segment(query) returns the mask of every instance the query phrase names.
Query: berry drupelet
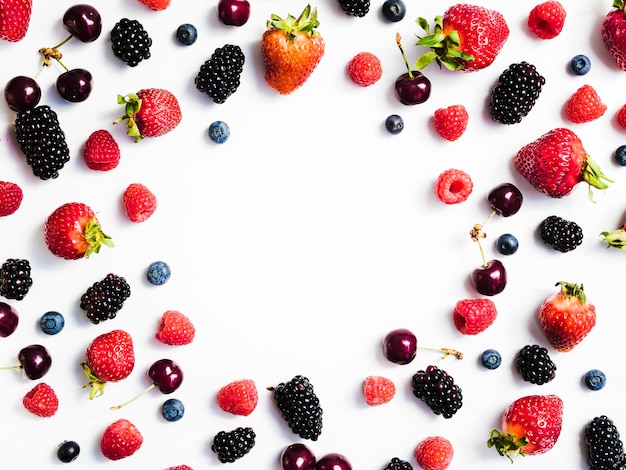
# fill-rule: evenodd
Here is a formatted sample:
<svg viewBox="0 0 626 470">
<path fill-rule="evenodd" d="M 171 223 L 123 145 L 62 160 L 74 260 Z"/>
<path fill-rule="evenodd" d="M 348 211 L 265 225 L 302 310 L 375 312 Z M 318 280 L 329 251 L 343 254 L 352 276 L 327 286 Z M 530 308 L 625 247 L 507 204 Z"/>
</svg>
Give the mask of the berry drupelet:
<svg viewBox="0 0 626 470">
<path fill-rule="evenodd" d="M 31 275 L 31 269 L 29 261 L 25 259 L 7 259 L 0 268 L 0 295 L 8 299 L 19 300 L 23 300 L 32 285 L 33 281 Z"/>
<path fill-rule="evenodd" d="M 515 360 L 515 365 L 518 371 L 524 380 L 533 384 L 542 385 L 551 381 L 555 378 L 557 367 L 551 359 L 546 348 L 538 345 L 525 345 L 518 353 Z"/>
<path fill-rule="evenodd" d="M 97 324 L 102 321 L 115 318 L 118 311 L 122 308 L 125 301 L 131 294 L 130 286 L 123 277 L 110 273 L 103 280 L 95 282 L 81 297 L 80 308 L 84 310 L 88 318 L 93 324 Z"/>
<path fill-rule="evenodd" d="M 321 433 L 323 424 L 322 419 L 323 412 L 319 400 L 309 379 L 301 375 L 297 375 L 289 381 L 284 383 L 280 383 L 274 387 L 269 387 L 269 390 L 273 391 L 275 404 L 292 431 L 303 439 L 317 440 Z"/>
<path fill-rule="evenodd" d="M 583 233 L 582 229 L 576 222 L 570 221 L 554 215 L 552 215 L 543 220 L 539 226 L 539 233 L 541 238 L 545 244 L 560 252 L 568 252 L 573 250 L 579 246 L 583 240 Z"/>
<path fill-rule="evenodd" d="M 139 21 L 126 18 L 122 18 L 119 22 L 116 23 L 110 34 L 111 45 L 114 55 L 131 67 L 137 66 L 142 60 L 149 59 L 151 55 L 150 48 L 152 45 L 152 40 L 143 26 Z"/>
<path fill-rule="evenodd" d="M 240 47 L 236 45 L 227 44 L 220 48 L 217 48 L 201 67 L 195 79 L 195 85 L 198 90 L 205 93 L 216 103 L 221 104 L 236 91 L 240 84 L 240 76 L 242 72 L 245 61 L 245 57 Z"/>
<path fill-rule="evenodd" d="M 524 61 L 524 62 L 511 64 L 499 77 L 497 83 L 490 94 L 489 111 L 494 121 L 507 125 L 520 123 L 523 118 L 531 111 L 535 104 L 545 83 L 545 78 L 538 73 L 535 66 Z"/>
<path fill-rule="evenodd" d="M 594 418 L 585 426 L 585 440 L 588 452 L 587 461 L 592 470 L 622 470 L 626 469 L 626 456 L 624 453 L 623 443 L 620 437 L 620 434 L 612 420 L 608 417 L 604 415 Z"/>
<path fill-rule="evenodd" d="M 393 457 L 387 464 L 384 468 L 383 470 L 413 470 L 413 468 L 411 464 L 407 461 L 402 460 L 396 457 Z"/>
<path fill-rule="evenodd" d="M 344 12 L 348 15 L 358 17 L 363 17 L 369 12 L 370 6 L 370 0 L 338 0 L 340 6 Z"/>
<path fill-rule="evenodd" d="M 223 431 L 218 432 L 214 438 L 211 447 L 212 451 L 216 453 L 220 462 L 225 463 L 231 463 L 247 454 L 254 447 L 256 435 L 252 428 L 248 427 L 239 427 L 229 432 Z"/>
<path fill-rule="evenodd" d="M 435 414 L 440 415 L 447 419 L 452 417 L 462 406 L 462 389 L 455 383 L 453 378 L 445 371 L 433 365 L 429 365 L 425 370 L 419 370 L 412 378 L 412 382 L 413 394 L 427 404 Z"/>
</svg>

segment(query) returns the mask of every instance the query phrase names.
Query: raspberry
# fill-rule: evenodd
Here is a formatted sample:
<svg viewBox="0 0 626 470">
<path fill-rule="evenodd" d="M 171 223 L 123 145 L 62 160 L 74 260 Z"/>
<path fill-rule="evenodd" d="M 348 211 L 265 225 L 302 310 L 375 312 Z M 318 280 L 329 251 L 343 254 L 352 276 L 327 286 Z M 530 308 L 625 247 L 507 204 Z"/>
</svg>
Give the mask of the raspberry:
<svg viewBox="0 0 626 470">
<path fill-rule="evenodd" d="M 86 142 L 83 151 L 83 156 L 87 167 L 93 170 L 104 171 L 108 171 L 113 169 L 118 166 L 120 159 L 120 150 L 118 145 L 114 138 L 109 131 L 102 129 L 91 133 Z"/>
<path fill-rule="evenodd" d="M 0 217 L 11 215 L 20 207 L 23 197 L 23 191 L 17 184 L 10 182 L 0 181 Z"/>
<path fill-rule="evenodd" d="M 592 86 L 587 84 L 579 88 L 568 100 L 565 106 L 566 117 L 573 123 L 583 123 L 592 121 L 601 117 L 607 111 L 607 105 L 603 103 L 600 97 L 596 91 Z"/>
<path fill-rule="evenodd" d="M 466 299 L 458 301 L 455 306 L 453 314 L 454 323 L 459 332 L 468 335 L 475 335 L 487 329 L 495 320 L 497 316 L 497 310 L 493 301 L 489 299 L 481 298 L 475 299 Z"/>
<path fill-rule="evenodd" d="M 415 449 L 415 457 L 418 464 L 423 470 L 444 470 L 448 468 L 452 460 L 454 453 L 453 447 L 449 440 L 443 437 L 437 436 L 430 436 L 421 441 Z"/>
<path fill-rule="evenodd" d="M 51 417 L 57 412 L 59 404 L 57 396 L 52 388 L 45 383 L 39 383 L 25 395 L 23 399 L 23 406 L 30 412 L 41 417 Z"/>
<path fill-rule="evenodd" d="M 179 311 L 169 310 L 163 314 L 155 336 L 157 340 L 164 344 L 177 346 L 189 344 L 193 342 L 195 335 L 195 328 L 190 319 Z"/>
<path fill-rule="evenodd" d="M 460 138 L 467 128 L 469 117 L 467 110 L 463 105 L 453 105 L 446 108 L 440 108 L 435 111 L 433 115 L 433 124 L 438 134 L 443 138 L 449 141 L 454 141 Z"/>
<path fill-rule="evenodd" d="M 454 169 L 448 169 L 440 174 L 437 179 L 435 185 L 436 194 L 439 199 L 446 204 L 455 204 L 464 202 L 469 196 L 473 189 L 473 184 L 469 175 L 462 170 Z"/>
<path fill-rule="evenodd" d="M 247 416 L 255 410 L 258 402 L 258 392 L 254 381 L 250 379 L 242 379 L 230 383 L 221 388 L 218 392 L 217 397 L 218 406 L 224 411 L 236 415 Z"/>
<path fill-rule="evenodd" d="M 616 115 L 616 119 L 618 124 L 622 129 L 626 130 L 626 105 L 625 103 L 618 111 Z"/>
<path fill-rule="evenodd" d="M 364 380 L 363 387 L 363 391 L 366 402 L 369 406 L 375 406 L 387 403 L 394 397 L 396 390 L 394 383 L 390 379 L 379 376 L 369 376 Z"/>
<path fill-rule="evenodd" d="M 135 425 L 126 419 L 119 419 L 108 426 L 105 430 L 101 438 L 100 447 L 103 456 L 110 460 L 119 460 L 130 456 L 136 452 L 141 446 L 143 442 L 143 437 Z"/>
<path fill-rule="evenodd" d="M 566 12 L 562 5 L 557 1 L 546 1 L 535 6 L 529 14 L 527 23 L 530 30 L 535 36 L 541 39 L 551 39 L 559 35 L 563 28 L 566 17 Z"/>
<path fill-rule="evenodd" d="M 374 84 L 382 77 L 382 71 L 381 62 L 377 56 L 368 52 L 361 52 L 353 57 L 348 64 L 347 69 L 348 74 L 353 83 L 362 87 L 366 87 Z"/>
<path fill-rule="evenodd" d="M 123 202 L 126 213 L 131 222 L 138 223 L 144 222 L 146 220 L 156 211 L 158 204 L 156 197 L 147 187 L 139 183 L 133 183 L 127 187 L 123 195 Z"/>
</svg>

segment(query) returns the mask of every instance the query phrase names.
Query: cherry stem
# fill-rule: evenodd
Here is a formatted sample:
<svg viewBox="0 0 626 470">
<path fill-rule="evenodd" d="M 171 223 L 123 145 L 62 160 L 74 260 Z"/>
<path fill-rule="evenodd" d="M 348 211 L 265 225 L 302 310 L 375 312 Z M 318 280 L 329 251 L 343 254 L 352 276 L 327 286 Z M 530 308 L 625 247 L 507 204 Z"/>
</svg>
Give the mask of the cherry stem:
<svg viewBox="0 0 626 470">
<path fill-rule="evenodd" d="M 51 47 L 44 47 L 39 49 L 39 53 L 43 55 L 43 66 L 45 67 L 50 66 L 52 57 L 67 71 L 69 70 L 60 60 L 62 56 L 61 52 L 58 49 L 68 42 L 74 36 L 71 35 L 65 39 L 61 42 L 55 46 Z"/>
<path fill-rule="evenodd" d="M 398 33 L 396 33 L 396 41 L 397 45 L 399 48 L 403 58 L 405 65 L 407 69 L 408 75 L 410 79 L 413 79 L 413 75 L 411 70 L 408 64 L 408 61 L 405 53 L 401 43 L 401 35 Z"/>
<path fill-rule="evenodd" d="M 435 348 L 423 347 L 419 347 L 416 349 L 438 352 L 445 354 L 443 356 L 444 359 L 450 355 L 455 356 L 458 360 L 463 359 L 464 356 L 463 353 L 454 349 L 448 348 L 441 348 L 439 349 Z"/>
<path fill-rule="evenodd" d="M 121 408 L 133 402 L 155 387 L 156 387 L 157 383 L 153 383 L 147 388 L 143 391 L 128 401 L 116 406 L 111 407 L 110 410 L 116 410 Z"/>
<path fill-rule="evenodd" d="M 10 366 L 0 367 L 0 370 L 18 370 L 23 368 L 23 366 L 19 365 L 15 365 L 17 366 Z"/>
<path fill-rule="evenodd" d="M 470 235 L 473 241 L 474 241 L 478 244 L 481 255 L 482 261 L 482 265 L 485 269 L 488 266 L 482 244 L 479 239 L 486 238 L 486 234 L 483 230 L 483 228 L 496 213 L 496 210 L 493 210 L 487 218 L 482 224 L 475 224 L 470 232 Z"/>
</svg>

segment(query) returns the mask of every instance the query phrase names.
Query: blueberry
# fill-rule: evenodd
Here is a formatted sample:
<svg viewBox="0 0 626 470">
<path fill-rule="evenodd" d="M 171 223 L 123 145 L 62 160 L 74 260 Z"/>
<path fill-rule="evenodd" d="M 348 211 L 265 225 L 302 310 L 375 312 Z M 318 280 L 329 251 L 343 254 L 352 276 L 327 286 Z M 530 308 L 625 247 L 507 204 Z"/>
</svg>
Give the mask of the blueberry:
<svg viewBox="0 0 626 470">
<path fill-rule="evenodd" d="M 40 323 L 40 327 L 43 332 L 49 335 L 54 335 L 58 333 L 63 329 L 64 325 L 64 318 L 62 314 L 58 312 L 54 311 L 48 311 L 41 316 Z"/>
<path fill-rule="evenodd" d="M 183 24 L 178 27 L 176 33 L 176 37 L 181 44 L 186 46 L 191 45 L 196 42 L 197 38 L 197 29 L 191 24 Z"/>
<path fill-rule="evenodd" d="M 405 17 L 406 11 L 406 6 L 402 0 L 386 0 L 382 6 L 382 12 L 384 16 L 388 21 L 393 22 L 397 22 L 401 20 Z"/>
<path fill-rule="evenodd" d="M 515 253 L 518 249 L 519 243 L 516 237 L 511 234 L 507 233 L 499 236 L 496 242 L 496 247 L 499 253 L 506 255 L 511 255 Z"/>
<path fill-rule="evenodd" d="M 74 461 L 78 456 L 80 452 L 80 447 L 77 442 L 69 440 L 71 441 L 65 441 L 59 445 L 57 452 L 57 456 L 60 461 L 64 463 L 68 463 Z"/>
<path fill-rule="evenodd" d="M 616 149 L 614 154 L 614 158 L 617 163 L 622 166 L 626 166 L 626 145 L 622 145 Z"/>
<path fill-rule="evenodd" d="M 404 128 L 404 123 L 402 117 L 394 114 L 387 117 L 385 122 L 385 126 L 388 131 L 392 134 L 399 134 Z"/>
<path fill-rule="evenodd" d="M 596 369 L 592 369 L 587 372 L 584 376 L 584 381 L 586 386 L 591 390 L 596 391 L 602 389 L 606 384 L 606 378 L 605 374 L 601 371 Z"/>
<path fill-rule="evenodd" d="M 582 75 L 586 74 L 590 71 L 591 63 L 590 59 L 585 55 L 579 54 L 572 58 L 569 65 L 571 72 L 577 75 Z"/>
<path fill-rule="evenodd" d="M 149 265 L 148 269 L 146 274 L 148 281 L 154 285 L 161 285 L 167 282 L 170 277 L 171 273 L 170 268 L 168 264 L 162 261 L 155 261 Z"/>
<path fill-rule="evenodd" d="M 497 350 L 491 349 L 487 349 L 482 353 L 481 358 L 481 364 L 486 368 L 492 370 L 497 369 L 501 365 L 502 359 L 500 354 Z"/>
<path fill-rule="evenodd" d="M 221 121 L 215 121 L 210 125 L 208 130 L 208 134 L 211 140 L 218 144 L 222 144 L 229 138 L 230 134 L 230 128 L 225 122 Z"/>
<path fill-rule="evenodd" d="M 173 422 L 180 420 L 184 415 L 185 410 L 182 402 L 177 399 L 173 398 L 165 401 L 162 406 L 162 414 L 164 418 L 168 421 Z"/>
</svg>

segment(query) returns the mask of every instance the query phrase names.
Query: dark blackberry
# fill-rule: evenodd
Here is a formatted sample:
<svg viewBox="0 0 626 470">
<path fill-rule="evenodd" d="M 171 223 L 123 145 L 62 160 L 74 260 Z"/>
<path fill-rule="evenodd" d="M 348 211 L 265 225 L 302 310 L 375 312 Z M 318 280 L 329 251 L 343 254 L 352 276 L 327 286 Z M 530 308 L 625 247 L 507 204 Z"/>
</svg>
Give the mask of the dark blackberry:
<svg viewBox="0 0 626 470">
<path fill-rule="evenodd" d="M 583 240 L 583 234 L 582 229 L 577 223 L 552 215 L 543 220 L 539 226 L 540 237 L 545 244 L 560 252 L 568 252 L 573 250 L 579 246 Z"/>
<path fill-rule="evenodd" d="M 102 321 L 115 318 L 116 314 L 123 306 L 125 300 L 130 296 L 131 292 L 130 287 L 124 278 L 114 274 L 110 273 L 103 280 L 95 282 L 81 297 L 80 308 L 86 311 L 86 315 L 92 323 L 97 324 Z"/>
<path fill-rule="evenodd" d="M 396 457 L 395 457 L 390 460 L 390 461 L 384 468 L 383 470 L 413 470 L 413 469 L 412 465 L 408 462 L 400 459 Z"/>
<path fill-rule="evenodd" d="M 269 387 L 273 392 L 275 404 L 292 431 L 303 439 L 317 440 L 322 430 L 322 419 L 323 411 L 320 405 L 319 400 L 314 391 L 314 388 L 307 377 L 297 375 L 288 382 L 279 384 L 275 387 Z"/>
<path fill-rule="evenodd" d="M 131 67 L 136 67 L 143 59 L 149 59 L 151 55 L 150 48 L 152 44 L 152 40 L 143 26 L 139 21 L 126 18 L 122 18 L 113 28 L 110 35 L 111 45 L 114 55 Z"/>
<path fill-rule="evenodd" d="M 490 93 L 489 111 L 494 121 L 507 125 L 519 123 L 531 110 L 535 104 L 545 83 L 545 78 L 538 73 L 535 66 L 524 61 L 512 64 L 499 76 L 497 83 Z"/>
<path fill-rule="evenodd" d="M 587 460 L 591 470 L 626 470 L 626 456 L 624 453 L 624 448 L 619 432 L 611 419 L 604 415 L 591 420 L 585 427 L 585 439 L 588 453 Z"/>
<path fill-rule="evenodd" d="M 236 45 L 227 44 L 220 48 L 217 48 L 201 67 L 195 79 L 195 85 L 198 90 L 205 93 L 216 103 L 221 104 L 236 91 L 240 84 L 240 78 L 245 60 L 245 57 L 240 47 Z"/>
<path fill-rule="evenodd" d="M 542 385 L 551 381 L 555 378 L 557 367 L 551 359 L 546 348 L 538 345 L 525 345 L 518 353 L 515 360 L 515 364 L 518 371 L 524 380 L 533 384 Z"/>
<path fill-rule="evenodd" d="M 248 427 L 239 427 L 229 432 L 221 431 L 214 437 L 211 447 L 212 451 L 216 453 L 220 462 L 225 463 L 231 463 L 247 454 L 254 446 L 256 435 L 252 428 Z"/>
<path fill-rule="evenodd" d="M 462 391 L 460 387 L 454 383 L 454 379 L 445 371 L 433 365 L 429 365 L 425 370 L 419 370 L 412 378 L 412 382 L 413 394 L 427 404 L 435 414 L 441 415 L 445 418 L 451 418 L 462 406 Z"/>
<path fill-rule="evenodd" d="M 338 0 L 339 4 L 346 14 L 357 17 L 363 17 L 369 12 L 370 6 L 370 0 Z"/>
<path fill-rule="evenodd" d="M 57 114 L 48 105 L 42 105 L 17 113 L 15 124 L 16 139 L 30 166 L 35 176 L 43 180 L 53 179 L 59 176 L 59 172 L 70 159 L 70 154 L 63 130 L 61 129 Z"/>
<path fill-rule="evenodd" d="M 28 292 L 31 286 L 33 281 L 31 277 L 31 267 L 28 260 L 24 259 L 7 259 L 2 265 L 0 269 L 0 295 L 8 299 L 22 300 Z"/>
</svg>

